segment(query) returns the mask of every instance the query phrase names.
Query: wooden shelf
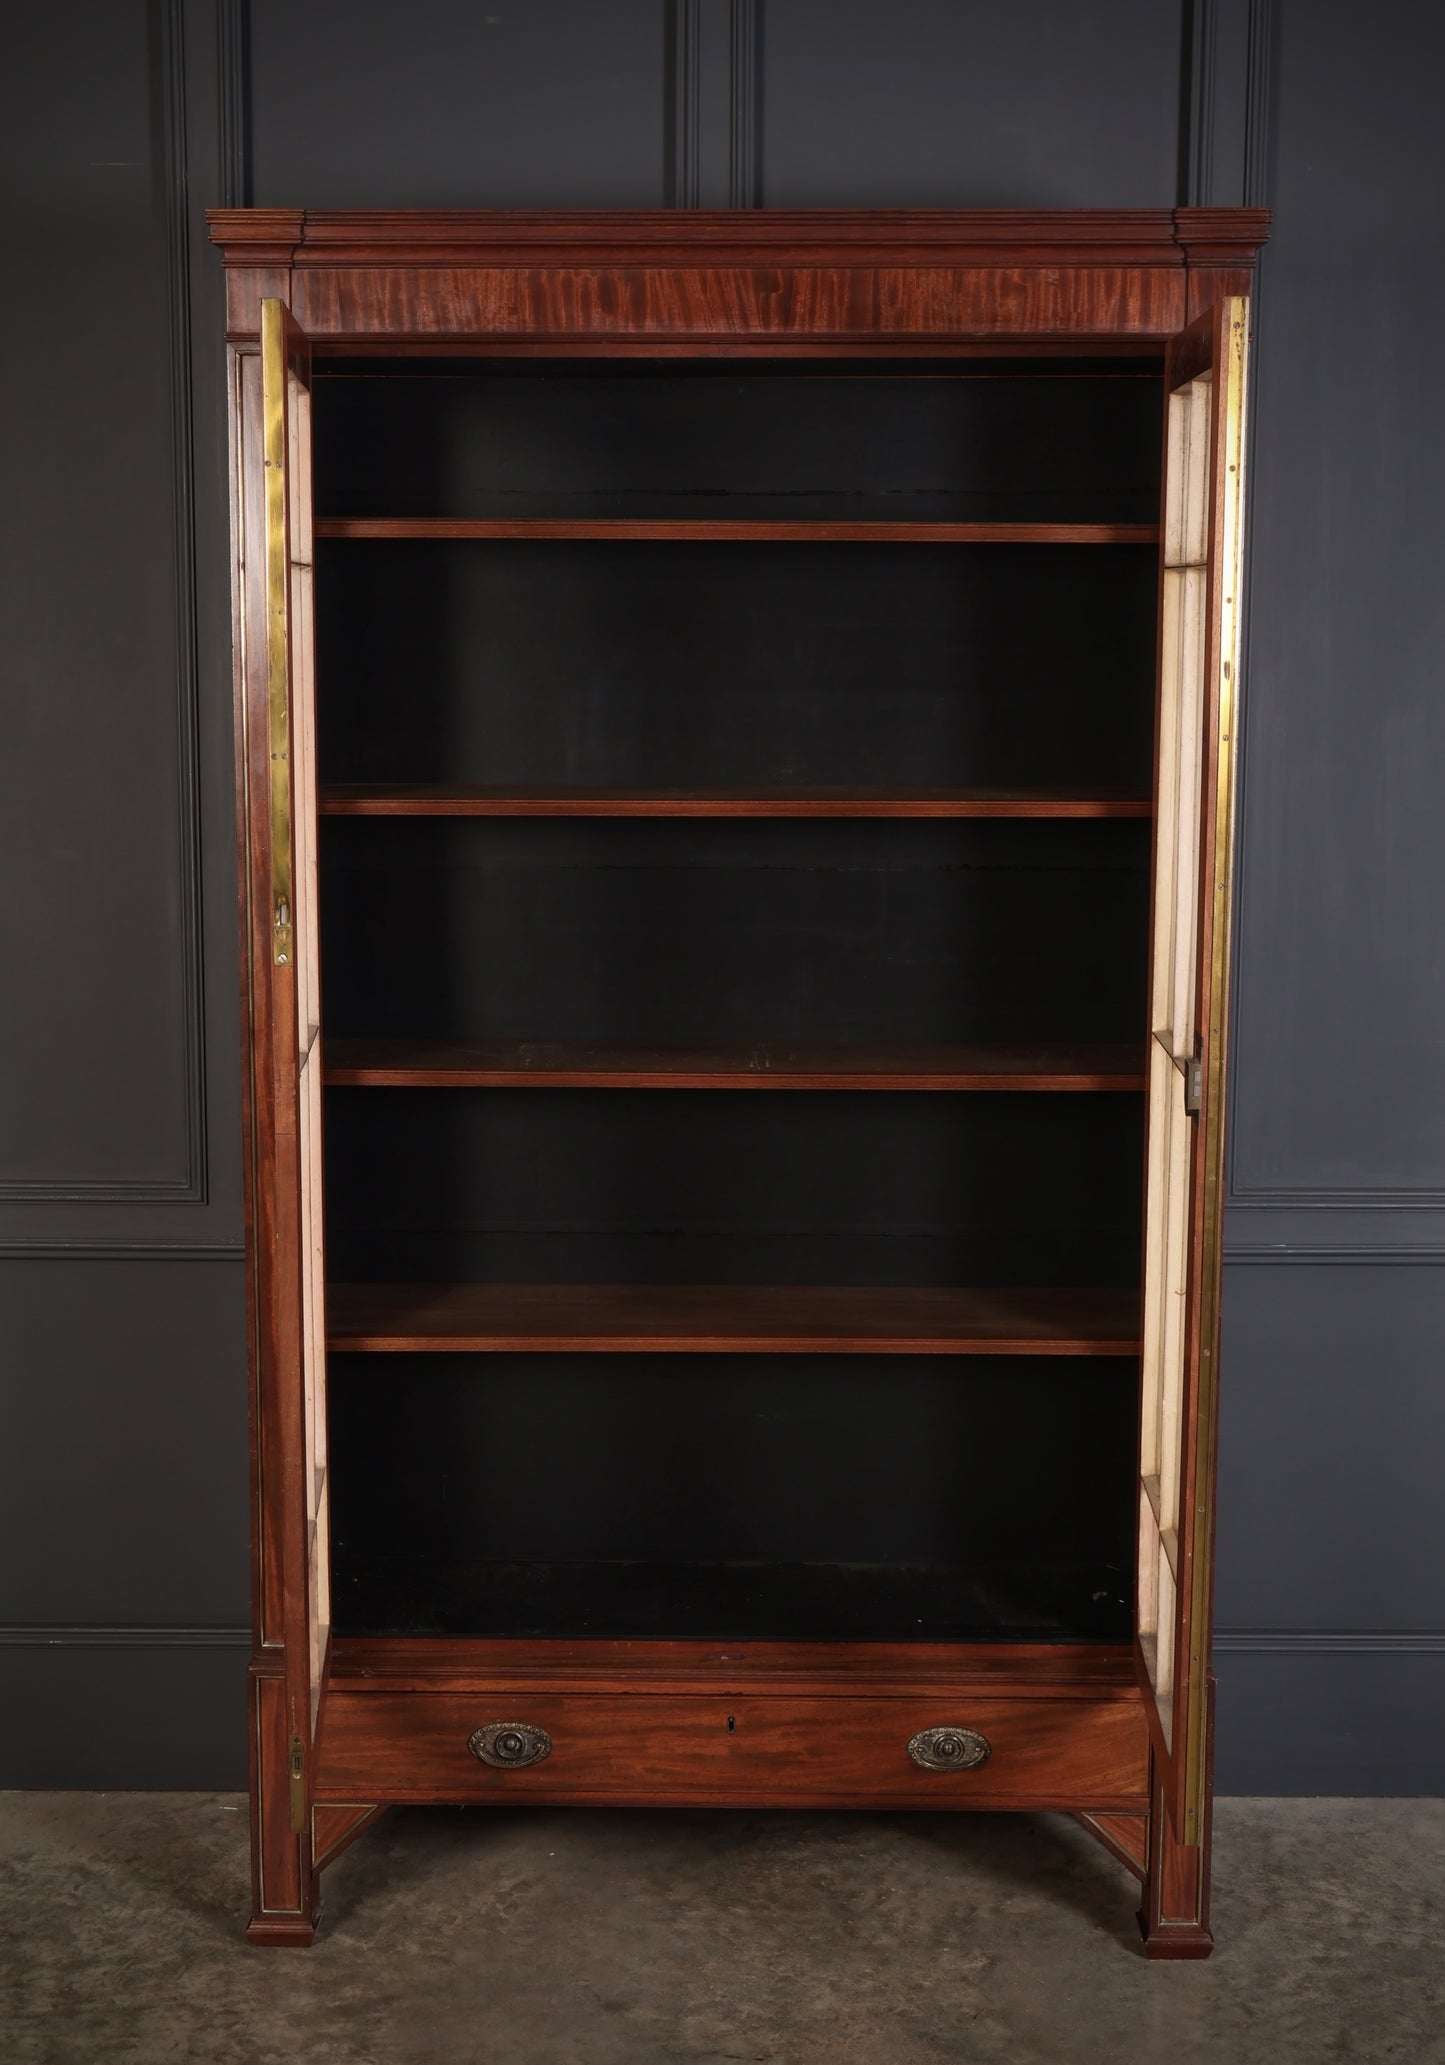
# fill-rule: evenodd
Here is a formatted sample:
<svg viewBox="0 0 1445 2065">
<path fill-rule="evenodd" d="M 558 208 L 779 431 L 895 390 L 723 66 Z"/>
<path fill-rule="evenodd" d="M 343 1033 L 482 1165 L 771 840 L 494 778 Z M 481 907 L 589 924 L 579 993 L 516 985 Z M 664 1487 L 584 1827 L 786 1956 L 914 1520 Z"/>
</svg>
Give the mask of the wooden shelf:
<svg viewBox="0 0 1445 2065">
<path fill-rule="evenodd" d="M 1129 1356 L 1139 1353 L 1140 1301 L 1137 1291 L 1087 1288 L 1013 1289 L 795 1286 L 451 1283 L 447 1284 L 337 1284 L 328 1288 L 328 1346 L 343 1352 L 583 1352 L 844 1353 Z"/>
<path fill-rule="evenodd" d="M 474 784 L 362 784 L 327 784 L 320 789 L 319 812 L 329 816 L 693 818 L 831 818 L 1060 819 L 1146 818 L 1152 814 L 1151 798 L 1119 791 L 1080 791 L 1072 789 L 810 787 L 791 789 L 746 788 L 719 790 L 684 788 L 520 787 Z"/>
<path fill-rule="evenodd" d="M 1033 1698 L 1066 1699 L 1092 1698 L 1135 1704 L 1142 1698 L 1132 1644 L 1095 1641 L 1010 1643 L 993 1639 L 977 1644 L 915 1640 L 874 1641 L 860 1649 L 850 1642 L 759 1639 L 722 1653 L 716 1640 L 679 1638 L 657 1641 L 575 1638 L 366 1637 L 337 1634 L 332 1647 L 332 1683 L 343 1680 L 360 1692 L 450 1689 L 491 1693 L 504 1686 L 517 1692 L 633 1692 L 639 1685 L 678 1696 L 727 1690 L 810 1695 L 829 1687 L 856 1697 L 860 1689 L 881 1697 L 955 1697 L 962 1693 L 1015 1693 Z"/>
<path fill-rule="evenodd" d="M 861 519 L 840 519 L 458 518 L 328 518 L 315 521 L 316 537 L 338 539 L 675 541 L 680 542 L 832 542 L 1147 545 L 1158 543 L 1158 525 L 1149 523 L 962 522 Z"/>
<path fill-rule="evenodd" d="M 364 1087 L 936 1091 L 1139 1091 L 1145 1086 L 1143 1055 L 1133 1047 L 1023 1043 L 993 1046 L 943 1043 L 679 1044 L 561 1041 L 514 1042 L 427 1038 L 331 1039 L 324 1044 L 324 1073 L 327 1084 Z"/>
</svg>

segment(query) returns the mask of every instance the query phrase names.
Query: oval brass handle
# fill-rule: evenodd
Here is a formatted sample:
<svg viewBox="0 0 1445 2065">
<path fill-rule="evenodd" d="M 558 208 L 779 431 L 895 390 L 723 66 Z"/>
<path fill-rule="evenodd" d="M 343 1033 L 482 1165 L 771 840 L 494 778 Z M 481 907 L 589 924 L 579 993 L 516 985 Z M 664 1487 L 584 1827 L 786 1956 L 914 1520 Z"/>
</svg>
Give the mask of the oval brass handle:
<svg viewBox="0 0 1445 2065">
<path fill-rule="evenodd" d="M 938 1726 L 915 1733 L 907 1745 L 909 1758 L 921 1768 L 936 1771 L 958 1771 L 976 1767 L 988 1760 L 992 1746 L 982 1734 L 963 1726 Z"/>
<path fill-rule="evenodd" d="M 513 1721 L 496 1721 L 478 1728 L 468 1739 L 468 1748 L 479 1760 L 494 1768 L 518 1769 L 540 1762 L 550 1754 L 553 1746 L 550 1736 L 541 1728 L 529 1723 Z"/>
</svg>

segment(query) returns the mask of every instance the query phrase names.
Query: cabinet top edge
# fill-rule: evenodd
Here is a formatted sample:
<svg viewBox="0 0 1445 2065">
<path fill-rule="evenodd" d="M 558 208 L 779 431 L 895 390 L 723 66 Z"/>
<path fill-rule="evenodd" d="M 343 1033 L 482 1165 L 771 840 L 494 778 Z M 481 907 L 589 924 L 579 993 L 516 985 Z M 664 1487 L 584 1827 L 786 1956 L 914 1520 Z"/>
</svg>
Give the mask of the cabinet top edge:
<svg viewBox="0 0 1445 2065">
<path fill-rule="evenodd" d="M 812 263 L 934 263 L 964 260 L 1002 266 L 1014 261 L 1186 265 L 1194 247 L 1207 247 L 1210 262 L 1249 265 L 1268 234 L 1269 210 L 1257 208 L 798 210 L 505 211 L 501 210 L 310 210 L 298 208 L 211 208 L 206 211 L 211 237 L 230 265 L 338 263 L 385 265 L 416 262 L 513 263 L 644 258 L 651 264 L 694 264 L 701 258 Z"/>
</svg>

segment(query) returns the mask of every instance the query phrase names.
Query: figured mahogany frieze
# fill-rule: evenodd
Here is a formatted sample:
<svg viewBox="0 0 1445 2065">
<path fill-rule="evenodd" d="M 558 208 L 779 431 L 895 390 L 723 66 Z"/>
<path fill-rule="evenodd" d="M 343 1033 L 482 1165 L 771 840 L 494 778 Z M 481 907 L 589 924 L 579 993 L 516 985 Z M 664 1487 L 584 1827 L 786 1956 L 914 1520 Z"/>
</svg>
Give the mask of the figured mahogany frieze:
<svg viewBox="0 0 1445 2065">
<path fill-rule="evenodd" d="M 762 269 L 577 267 L 298 268 L 292 276 L 291 306 L 311 338 L 496 338 L 616 341 L 628 339 L 717 340 L 760 349 L 769 341 L 934 341 L 1037 339 L 1062 333 L 1073 336 L 1167 335 L 1183 324 L 1187 279 L 1180 268 L 1126 269 L 911 267 L 819 267 Z"/>
<path fill-rule="evenodd" d="M 1097 346 L 1149 348 L 1188 320 L 1194 271 L 1208 271 L 1211 293 L 1243 288 L 1265 228 L 1263 215 L 1246 210 L 997 211 L 880 214 L 675 211 L 589 217 L 512 214 L 270 211 L 262 224 L 245 211 L 211 211 L 212 234 L 224 250 L 228 274 L 228 329 L 236 341 L 256 334 L 262 294 L 280 295 L 320 349 L 365 349 L 384 338 L 390 352 L 444 348 L 765 350 Z"/>
</svg>

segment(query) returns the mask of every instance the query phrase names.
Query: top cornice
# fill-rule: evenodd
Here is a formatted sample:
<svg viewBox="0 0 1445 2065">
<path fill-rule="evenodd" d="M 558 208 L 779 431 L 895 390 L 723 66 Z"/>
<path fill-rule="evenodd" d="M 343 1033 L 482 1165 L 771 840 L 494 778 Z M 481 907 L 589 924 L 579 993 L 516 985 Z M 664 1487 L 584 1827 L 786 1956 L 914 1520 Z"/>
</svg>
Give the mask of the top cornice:
<svg viewBox="0 0 1445 2065">
<path fill-rule="evenodd" d="M 598 211 L 592 212 L 244 209 L 208 209 L 209 232 L 229 265 L 496 265 L 576 262 L 696 265 L 699 261 L 791 265 L 930 265 L 1057 261 L 1061 265 L 1185 265 L 1202 260 L 1248 267 L 1268 234 L 1268 210 L 1238 208 L 1113 209 Z"/>
</svg>

